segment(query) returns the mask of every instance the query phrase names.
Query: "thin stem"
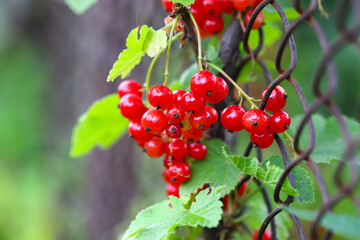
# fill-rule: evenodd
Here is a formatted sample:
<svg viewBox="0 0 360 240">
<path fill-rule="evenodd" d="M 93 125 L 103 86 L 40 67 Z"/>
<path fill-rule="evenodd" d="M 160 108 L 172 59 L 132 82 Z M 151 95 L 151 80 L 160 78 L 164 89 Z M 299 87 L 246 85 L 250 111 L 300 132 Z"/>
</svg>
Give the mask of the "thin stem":
<svg viewBox="0 0 360 240">
<path fill-rule="evenodd" d="M 148 92 L 150 87 L 150 80 L 153 69 L 155 64 L 160 56 L 165 50 L 167 48 L 164 48 L 155 56 L 150 64 L 148 69 L 144 86 L 146 90 L 146 92 Z M 184 34 L 182 33 L 178 33 L 171 39 L 168 40 L 172 42 L 178 39 L 178 37 L 182 36 Z"/>
<path fill-rule="evenodd" d="M 172 39 L 175 27 L 177 23 L 179 16 L 180 15 L 177 15 L 172 23 L 173 23 L 170 33 L 169 38 L 168 44 L 167 55 L 165 69 L 165 74 L 164 72 L 165 78 L 164 84 L 167 88 L 168 84 L 168 74 L 169 62 L 170 54 Z"/>
<path fill-rule="evenodd" d="M 294 155 L 294 159 L 296 159 L 297 155 L 295 150 L 294 147 L 294 141 L 292 137 L 286 132 L 283 132 L 283 133 L 286 139 L 287 138 L 289 140 L 290 144 L 291 151 L 292 151 Z"/>
<path fill-rule="evenodd" d="M 215 69 L 223 75 L 228 81 L 232 83 L 234 87 L 238 90 L 239 94 L 239 96 L 243 96 L 249 103 L 251 106 L 251 108 L 258 108 L 255 103 L 254 103 L 252 98 L 246 94 L 244 90 L 238 86 L 234 80 L 220 68 L 214 64 L 210 62 L 207 63 L 207 64 Z"/>
<path fill-rule="evenodd" d="M 189 15 L 193 23 L 196 30 L 197 35 L 198 49 L 198 70 L 201 71 L 203 70 L 202 63 L 202 53 L 201 40 L 201 36 L 199 28 L 192 13 L 191 14 L 191 10 L 188 10 Z"/>
</svg>

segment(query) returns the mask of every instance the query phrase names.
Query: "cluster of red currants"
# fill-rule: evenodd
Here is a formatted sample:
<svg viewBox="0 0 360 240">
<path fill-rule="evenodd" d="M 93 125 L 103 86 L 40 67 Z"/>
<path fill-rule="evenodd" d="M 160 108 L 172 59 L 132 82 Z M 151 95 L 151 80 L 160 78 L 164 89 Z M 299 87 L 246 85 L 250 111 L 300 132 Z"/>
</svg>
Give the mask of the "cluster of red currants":
<svg viewBox="0 0 360 240">
<path fill-rule="evenodd" d="M 230 131 L 240 131 L 244 129 L 249 132 L 251 141 L 255 147 L 262 148 L 267 148 L 273 143 L 274 137 L 274 133 L 280 133 L 284 132 L 290 127 L 291 120 L 287 112 L 281 111 L 286 104 L 287 98 L 285 90 L 281 87 L 277 85 L 271 93 L 266 104 L 265 109 L 273 113 L 269 117 L 265 111 L 258 109 L 252 109 L 246 112 L 245 109 L 237 105 L 231 105 L 225 108 L 221 114 L 221 122 L 224 127 Z M 267 87 L 263 92 L 261 98 L 262 100 L 267 89 Z"/>
<path fill-rule="evenodd" d="M 201 160 L 206 156 L 207 150 L 205 145 L 197 142 L 203 137 L 203 132 L 209 129 L 218 119 L 218 113 L 212 106 L 206 106 L 206 102 L 213 103 L 217 103 L 223 100 L 228 94 L 228 87 L 226 82 L 209 71 L 199 71 L 191 78 L 191 91 L 187 91 L 179 89 L 172 92 L 169 88 L 163 85 L 156 85 L 150 88 L 148 95 L 148 101 L 151 106 L 149 110 L 144 104 L 141 98 L 143 94 L 141 85 L 137 82 L 133 80 L 123 81 L 118 88 L 118 93 L 120 97 L 120 102 L 119 106 L 122 115 L 130 120 L 128 131 L 130 135 L 140 146 L 144 148 L 149 156 L 156 158 L 164 155 L 164 166 L 163 175 L 167 185 L 166 187 L 168 195 L 172 195 L 179 196 L 179 188 L 180 184 L 187 181 L 190 177 L 191 172 L 189 162 L 186 158 L 188 156 L 195 160 Z"/>
<path fill-rule="evenodd" d="M 260 4 L 262 0 L 196 0 L 194 4 L 191 5 L 191 11 L 199 27 L 201 33 L 201 37 L 206 37 L 221 32 L 224 26 L 223 20 L 221 16 L 221 13 L 229 14 L 233 13 L 235 9 L 241 12 L 245 12 L 244 19 L 245 24 L 247 25 L 249 21 L 255 7 Z M 251 29 L 257 29 L 261 27 L 264 21 L 264 15 L 261 11 L 260 13 L 256 18 L 254 23 Z M 173 2 L 169 0 L 162 0 L 162 3 L 165 9 L 169 12 L 173 12 Z M 177 31 L 182 30 L 182 25 L 177 25 Z M 172 22 L 168 16 L 166 23 Z"/>
</svg>

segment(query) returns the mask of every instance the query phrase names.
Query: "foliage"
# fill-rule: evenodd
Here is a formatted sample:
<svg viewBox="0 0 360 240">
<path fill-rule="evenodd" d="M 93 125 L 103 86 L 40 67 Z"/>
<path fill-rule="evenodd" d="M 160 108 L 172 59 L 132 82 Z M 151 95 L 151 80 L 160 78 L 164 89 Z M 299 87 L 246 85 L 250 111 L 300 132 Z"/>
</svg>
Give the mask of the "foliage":
<svg viewBox="0 0 360 240">
<path fill-rule="evenodd" d="M 97 0 L 65 0 L 65 2 L 74 13 L 78 14 L 82 14 L 85 12 L 92 6 L 99 1 Z"/>
<path fill-rule="evenodd" d="M 133 68 L 141 62 L 142 57 L 146 54 L 150 57 L 156 56 L 160 51 L 166 47 L 167 38 L 165 30 L 161 30 L 155 31 L 151 26 L 150 28 L 146 25 L 144 25 L 140 28 L 139 26 L 131 31 L 127 38 L 126 43 L 127 48 L 121 52 L 117 60 L 114 64 L 112 69 L 111 69 L 107 78 L 107 81 L 113 81 L 120 76 L 124 79 L 131 72 Z M 139 34 L 140 38 L 137 38 Z"/>
<path fill-rule="evenodd" d="M 69 154 L 73 157 L 78 157 L 88 153 L 92 149 L 97 146 L 101 147 L 102 149 L 106 149 L 113 145 L 124 133 L 128 125 L 128 120 L 121 115 L 116 107 L 119 101 L 119 98 L 117 94 L 111 94 L 97 101 L 90 106 L 87 112 L 80 116 L 76 125 L 73 130 L 72 141 L 72 147 Z"/>
<path fill-rule="evenodd" d="M 215 188 L 209 193 L 209 189 L 206 189 L 200 192 L 196 197 L 196 201 L 192 202 L 193 200 L 186 197 L 180 199 L 170 195 L 170 200 L 166 200 L 145 209 L 140 212 L 132 223 L 122 238 L 123 240 L 128 239 L 146 240 L 171 239 L 176 239 L 171 233 L 174 230 L 179 226 L 189 226 L 194 227 L 198 226 L 207 227 L 216 227 L 221 218 L 222 210 L 221 208 L 222 204 L 219 200 L 221 196 L 220 192 L 223 188 Z M 171 238 L 164 238 L 169 234 L 171 234 Z"/>
<path fill-rule="evenodd" d="M 329 163 L 333 160 L 342 161 L 345 151 L 346 147 L 346 143 L 343 138 L 339 125 L 334 117 L 330 117 L 326 119 L 322 116 L 318 114 L 312 115 L 312 120 L 314 125 L 315 133 L 315 147 L 311 155 L 312 160 L 317 163 Z M 343 116 L 346 126 L 351 129 L 350 134 L 354 139 L 359 138 L 360 130 L 360 123 L 353 119 Z M 307 147 L 309 139 L 307 127 L 304 127 L 303 133 L 300 137 L 300 149 L 304 149 Z M 290 134 L 293 136 L 301 120 L 302 116 L 297 116 L 292 119 L 292 123 L 289 130 Z"/>
<path fill-rule="evenodd" d="M 194 3 L 196 1 L 194 0 L 170 0 L 173 1 L 175 3 L 180 3 L 186 7 Z"/>
</svg>

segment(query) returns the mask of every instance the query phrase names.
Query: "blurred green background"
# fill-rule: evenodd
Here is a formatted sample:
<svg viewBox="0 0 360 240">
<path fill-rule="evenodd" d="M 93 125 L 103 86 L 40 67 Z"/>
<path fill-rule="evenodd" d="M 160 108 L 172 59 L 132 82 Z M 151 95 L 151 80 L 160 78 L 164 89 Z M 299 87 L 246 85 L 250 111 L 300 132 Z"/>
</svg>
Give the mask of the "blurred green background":
<svg viewBox="0 0 360 240">
<path fill-rule="evenodd" d="M 95 100 L 116 90 L 118 82 L 105 83 L 107 74 L 118 54 L 124 46 L 127 33 L 137 25 L 146 24 L 159 28 L 166 14 L 158 1 L 102 0 L 83 15 L 78 16 L 71 12 L 62 0 L 45 1 L 41 0 L 0 0 L 0 239 L 8 240 L 95 239 L 114 239 L 117 233 L 122 231 L 141 208 L 165 198 L 160 172 L 161 161 L 144 158 L 141 151 L 125 137 L 107 152 L 96 150 L 90 155 L 81 159 L 70 159 L 68 155 L 72 127 L 76 124 L 77 117 Z M 334 98 L 345 115 L 360 120 L 360 77 L 359 58 L 357 50 L 350 46 L 342 50 L 335 58 L 339 80 L 338 90 Z M 310 27 L 304 24 L 295 32 L 298 54 L 298 65 L 293 75 L 300 83 L 309 101 L 313 100 L 311 83 L 315 68 L 321 57 L 320 47 Z M 338 36 L 333 23 L 337 1 L 324 1 L 324 5 L 331 14 L 329 20 L 316 13 L 329 40 Z M 301 113 L 297 99 L 290 97 L 286 110 L 291 116 Z M 130 77 L 143 81 L 149 60 L 145 60 Z M 265 81 L 259 81 L 250 84 L 256 89 L 262 89 Z M 332 189 L 332 174 L 325 174 L 327 185 Z M 342 210 L 352 214 L 353 207 L 348 204 L 343 204 Z M 155 74 L 160 77 L 163 70 L 162 60 Z M 334 173 L 333 167 L 321 166 L 324 172 Z M 270 48 L 265 55 L 270 59 L 275 55 Z M 289 97 L 295 95 L 285 82 Z M 320 109 L 321 114 L 328 115 L 325 109 Z M 172 69 L 173 73 L 180 74 L 179 69 Z M 319 202 L 305 207 L 314 208 Z M 260 90 L 252 92 L 259 96 Z"/>
</svg>

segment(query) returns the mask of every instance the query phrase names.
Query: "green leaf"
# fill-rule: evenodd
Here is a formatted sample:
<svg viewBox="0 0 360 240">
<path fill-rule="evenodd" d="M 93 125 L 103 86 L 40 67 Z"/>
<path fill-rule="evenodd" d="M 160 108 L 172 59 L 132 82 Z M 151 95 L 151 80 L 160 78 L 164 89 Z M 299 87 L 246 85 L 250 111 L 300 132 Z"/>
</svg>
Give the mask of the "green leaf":
<svg viewBox="0 0 360 240">
<path fill-rule="evenodd" d="M 224 66 L 223 62 L 222 61 L 218 55 L 218 51 L 216 50 L 215 46 L 211 45 L 209 45 L 206 52 L 207 52 L 207 56 L 209 61 L 210 61 L 214 64 L 220 68 L 223 68 Z M 211 67 L 209 67 L 209 71 L 215 74 L 216 76 L 218 73 L 219 72 L 215 69 Z"/>
<path fill-rule="evenodd" d="M 198 68 L 197 63 L 193 63 L 185 70 L 183 72 L 180 77 L 179 81 L 182 85 L 182 89 L 183 87 L 185 91 L 186 90 L 190 88 L 190 82 L 192 77 L 198 70 Z"/>
<path fill-rule="evenodd" d="M 245 64 L 245 65 L 241 70 L 236 80 L 238 82 L 244 82 L 242 83 L 249 82 L 253 82 L 259 80 L 263 80 L 264 78 L 264 76 L 261 68 L 257 62 L 254 62 L 250 61 Z M 264 60 L 264 62 L 270 71 L 271 70 L 275 70 L 275 66 L 273 62 L 266 60 Z"/>
<path fill-rule="evenodd" d="M 311 179 L 308 175 L 306 170 L 298 166 L 297 166 L 293 169 L 293 173 L 295 185 L 295 189 L 298 190 L 299 195 L 294 198 L 300 203 L 311 203 L 315 201 L 315 195 L 314 190 L 313 183 Z M 269 161 L 270 165 L 274 165 L 282 169 L 286 168 L 283 160 L 282 157 L 278 156 L 273 156 L 268 159 L 262 162 L 262 165 L 266 165 Z"/>
<path fill-rule="evenodd" d="M 194 4 L 195 0 L 170 0 L 173 1 L 175 3 L 179 3 L 186 7 L 192 4 Z"/>
<path fill-rule="evenodd" d="M 331 117 L 327 119 L 318 114 L 314 114 L 312 118 L 314 124 L 315 134 L 315 147 L 311 155 L 312 160 L 317 163 L 330 163 L 330 161 L 335 160 L 339 161 L 342 160 L 346 149 L 346 145 L 341 133 L 341 130 L 335 118 Z M 345 121 L 346 125 L 350 131 L 351 136 L 355 139 L 359 137 L 360 133 L 360 123 L 353 119 L 343 116 Z M 301 120 L 302 116 L 297 116 L 292 119 L 289 133 L 293 136 Z M 308 134 L 307 127 L 304 128 L 303 133 L 300 137 L 300 148 L 305 149 L 308 144 Z"/>
<path fill-rule="evenodd" d="M 122 239 L 153 240 L 164 239 L 174 229 L 179 226 L 189 226 L 194 227 L 199 226 L 211 228 L 217 226 L 221 218 L 222 211 L 221 207 L 223 203 L 219 200 L 221 196 L 219 192 L 222 188 L 213 189 L 208 195 L 209 189 L 205 189 L 198 194 L 196 198 L 196 202 L 192 202 L 189 209 L 184 208 L 183 204 L 184 198 L 180 199 L 170 195 L 170 201 L 167 200 L 149 207 L 141 211 L 125 233 Z"/>
<path fill-rule="evenodd" d="M 282 34 L 282 32 L 279 26 L 275 24 L 270 22 L 265 22 L 267 23 L 263 26 L 264 38 L 264 45 L 265 47 L 269 47 L 281 38 Z M 248 43 L 249 41 L 249 46 L 253 49 L 257 47 L 259 43 L 259 36 L 258 32 L 254 31 L 252 31 L 249 37 Z"/>
<path fill-rule="evenodd" d="M 166 48 L 167 40 L 167 35 L 165 31 L 164 30 L 160 30 L 156 31 L 150 28 L 150 30 L 147 36 L 146 35 L 146 40 L 144 44 L 146 51 L 147 55 L 150 57 L 155 57 L 162 49 Z"/>
<path fill-rule="evenodd" d="M 118 108 L 116 107 L 119 102 L 119 98 L 117 94 L 111 94 L 95 102 L 89 107 L 88 111 L 80 116 L 76 125 L 73 130 L 72 137 L 72 141 L 70 153 L 71 157 L 78 157 L 86 154 L 91 151 L 94 147 L 98 146 L 103 149 L 109 148 L 111 146 L 123 135 L 128 125 L 128 120 L 121 115 Z"/>
<path fill-rule="evenodd" d="M 166 41 L 167 39 L 166 32 L 162 30 L 155 31 L 153 28 L 149 28 L 146 24 L 141 27 L 142 28 L 138 27 L 132 30 L 128 36 L 126 42 L 127 49 L 123 50 L 120 54 L 117 61 L 114 64 L 112 69 L 111 69 L 107 78 L 107 81 L 114 81 L 120 75 L 123 79 L 131 72 L 134 67 L 140 63 L 143 56 L 147 53 L 149 57 L 153 57 L 157 55 L 160 51 L 166 47 Z M 138 33 L 141 36 L 138 39 Z"/>
<path fill-rule="evenodd" d="M 275 9 L 271 7 L 266 7 L 263 12 L 264 12 L 266 24 L 272 22 L 281 21 L 281 19 L 279 15 Z M 291 21 L 299 17 L 300 15 L 294 8 L 290 7 L 288 8 L 283 8 L 284 11 L 288 20 Z"/>
<path fill-rule="evenodd" d="M 82 14 L 86 11 L 92 6 L 99 1 L 97 0 L 65 0 L 65 2 L 74 13 L 78 14 Z"/>
<path fill-rule="evenodd" d="M 360 219 L 356 217 L 348 215 L 340 214 L 336 214 L 328 212 L 324 216 L 320 222 L 320 225 L 327 229 L 328 229 L 340 235 L 347 237 L 351 239 L 360 239 Z M 301 219 L 312 221 L 314 220 L 317 214 L 316 212 L 286 207 L 285 209 L 291 213 L 295 214 L 297 216 Z"/>
<path fill-rule="evenodd" d="M 245 174 L 250 175 L 262 181 L 266 185 L 273 189 L 274 189 L 283 171 L 282 169 L 276 166 L 268 164 L 264 164 L 264 166 L 260 168 L 258 160 L 254 157 L 247 157 L 236 155 L 228 155 L 229 151 L 228 147 L 224 147 L 224 155 L 234 163 L 239 170 Z M 298 191 L 291 186 L 289 181 L 290 180 L 286 179 L 280 191 L 289 195 L 296 196 L 298 195 Z"/>
<path fill-rule="evenodd" d="M 211 187 L 212 186 L 218 187 L 219 186 L 225 186 L 225 188 L 222 192 L 223 196 L 228 193 L 235 188 L 235 185 L 240 181 L 241 173 L 239 169 L 230 161 L 226 158 L 222 152 L 222 146 L 225 146 L 225 143 L 219 139 L 213 139 L 203 143 L 207 148 L 207 154 L 205 158 L 200 161 L 196 161 L 192 162 L 191 169 L 191 178 L 185 183 L 181 184 L 180 189 L 180 196 L 189 195 L 196 192 L 198 188 L 202 187 L 205 183 L 209 183 Z"/>
</svg>

